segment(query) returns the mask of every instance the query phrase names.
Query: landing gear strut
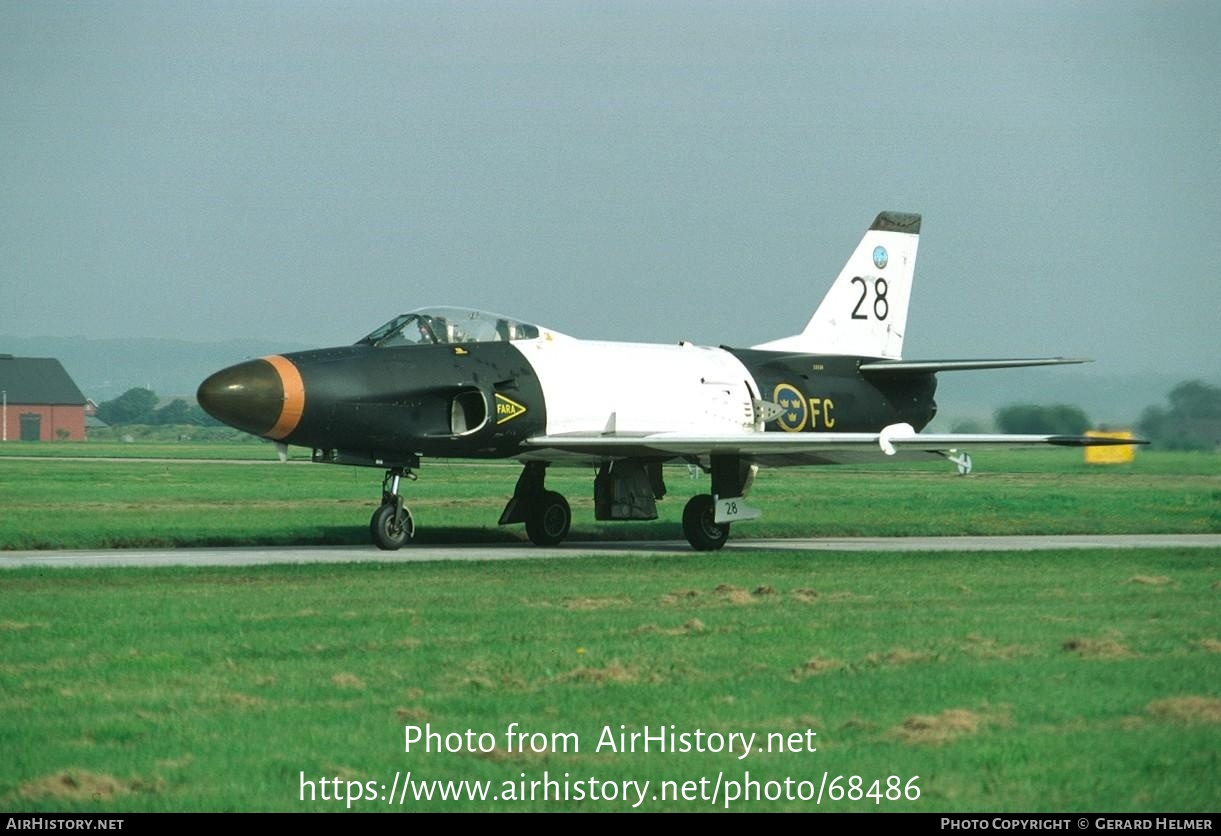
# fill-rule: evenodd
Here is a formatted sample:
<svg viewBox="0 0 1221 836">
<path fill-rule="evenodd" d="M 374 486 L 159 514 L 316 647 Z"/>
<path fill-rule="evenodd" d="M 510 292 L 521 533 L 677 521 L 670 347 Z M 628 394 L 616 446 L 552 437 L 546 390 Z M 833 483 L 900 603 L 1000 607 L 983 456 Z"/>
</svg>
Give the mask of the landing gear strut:
<svg viewBox="0 0 1221 836">
<path fill-rule="evenodd" d="M 536 546 L 557 546 L 568 535 L 571 523 L 571 511 L 568 502 L 561 494 L 546 489 L 544 485 L 546 462 L 527 462 L 518 480 L 514 493 L 501 515 L 499 524 L 525 523 L 527 535 Z"/>
<path fill-rule="evenodd" d="M 744 497 L 753 481 L 755 469 L 738 455 L 711 456 L 710 463 L 712 493 L 696 495 L 685 505 L 682 521 L 684 536 L 696 551 L 715 551 L 721 549 L 728 539 L 731 521 L 752 519 L 760 513 L 746 505 Z M 722 522 L 717 521 L 719 503 Z"/>
<path fill-rule="evenodd" d="M 407 467 L 396 467 L 386 471 L 383 483 L 382 504 L 375 510 L 370 521 L 370 530 L 373 543 L 383 550 L 397 550 L 411 540 L 414 535 L 414 520 L 399 491 L 402 479 L 416 480 L 416 475 Z"/>
</svg>

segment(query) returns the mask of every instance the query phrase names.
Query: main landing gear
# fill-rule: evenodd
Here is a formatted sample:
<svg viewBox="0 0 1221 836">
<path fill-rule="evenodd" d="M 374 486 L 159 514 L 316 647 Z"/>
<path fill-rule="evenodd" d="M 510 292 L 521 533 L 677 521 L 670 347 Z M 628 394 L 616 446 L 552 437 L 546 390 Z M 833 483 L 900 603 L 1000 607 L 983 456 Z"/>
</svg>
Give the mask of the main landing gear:
<svg viewBox="0 0 1221 836">
<path fill-rule="evenodd" d="M 571 524 L 571 512 L 569 504 L 562 494 L 545 489 L 544 480 L 547 462 L 527 462 L 519 478 L 512 496 L 501 515 L 499 524 L 525 523 L 527 534 L 532 543 L 541 546 L 556 546 L 567 537 Z"/>
<path fill-rule="evenodd" d="M 525 522 L 528 537 L 535 545 L 546 546 L 557 545 L 564 540 L 569 532 L 571 521 L 571 509 L 565 497 L 555 491 L 543 491 L 529 510 Z"/>
<path fill-rule="evenodd" d="M 730 525 L 726 523 L 718 524 L 715 520 L 715 504 L 713 496 L 709 494 L 701 494 L 693 497 L 688 501 L 683 511 L 682 524 L 684 536 L 696 551 L 715 551 L 723 547 L 728 539 Z"/>
<path fill-rule="evenodd" d="M 682 524 L 684 535 L 696 551 L 720 550 L 727 542 L 731 523 L 755 518 L 761 512 L 747 505 L 744 498 L 752 483 L 756 468 L 736 455 L 715 455 L 705 469 L 711 473 L 712 493 L 698 495 L 689 500 L 683 511 Z M 595 480 L 594 500 L 595 518 L 599 520 L 648 520 L 657 518 L 656 501 L 666 494 L 660 462 L 625 459 L 603 464 Z M 569 532 L 571 513 L 568 503 L 563 496 L 544 487 L 547 462 L 527 462 L 524 467 L 514 491 L 499 520 L 500 525 L 524 523 L 529 539 L 537 546 L 554 546 L 563 541 Z"/>
<path fill-rule="evenodd" d="M 712 493 L 696 495 L 690 499 L 684 509 L 682 520 L 684 536 L 696 551 L 715 551 L 721 549 L 728 539 L 731 522 L 753 519 L 760 515 L 760 511 L 747 505 L 745 499 L 758 468 L 736 455 L 710 456 Z"/>
<path fill-rule="evenodd" d="M 418 477 L 407 467 L 397 467 L 387 470 L 383 481 L 382 504 L 375 510 L 370 521 L 370 530 L 372 539 L 375 545 L 384 550 L 397 550 L 411 540 L 414 535 L 414 520 L 399 491 L 401 480 L 405 478 L 413 481 Z"/>
</svg>

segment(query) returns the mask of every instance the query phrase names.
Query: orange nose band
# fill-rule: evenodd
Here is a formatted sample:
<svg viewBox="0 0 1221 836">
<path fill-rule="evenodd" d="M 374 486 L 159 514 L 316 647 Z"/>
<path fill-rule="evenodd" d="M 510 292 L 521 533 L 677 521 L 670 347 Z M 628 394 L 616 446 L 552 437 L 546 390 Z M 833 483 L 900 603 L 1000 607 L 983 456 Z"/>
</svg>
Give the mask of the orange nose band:
<svg viewBox="0 0 1221 836">
<path fill-rule="evenodd" d="M 278 419 L 272 428 L 266 433 L 267 437 L 278 440 L 282 439 L 291 433 L 297 426 L 303 414 L 305 402 L 305 389 L 299 370 L 291 361 L 279 354 L 262 358 L 274 368 L 280 377 L 284 394 L 282 407 Z"/>
</svg>

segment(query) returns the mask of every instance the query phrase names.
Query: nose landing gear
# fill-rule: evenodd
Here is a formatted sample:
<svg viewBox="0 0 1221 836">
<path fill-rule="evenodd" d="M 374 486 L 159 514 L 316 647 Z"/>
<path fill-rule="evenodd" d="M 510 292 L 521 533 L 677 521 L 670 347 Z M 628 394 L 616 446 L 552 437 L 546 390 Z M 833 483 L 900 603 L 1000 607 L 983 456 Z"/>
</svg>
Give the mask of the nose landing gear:
<svg viewBox="0 0 1221 836">
<path fill-rule="evenodd" d="M 399 491 L 401 480 L 405 478 L 413 481 L 418 477 L 407 467 L 398 467 L 387 470 L 383 483 L 382 504 L 375 510 L 370 521 L 370 532 L 373 543 L 383 550 L 397 550 L 411 540 L 414 535 L 414 520 Z"/>
</svg>

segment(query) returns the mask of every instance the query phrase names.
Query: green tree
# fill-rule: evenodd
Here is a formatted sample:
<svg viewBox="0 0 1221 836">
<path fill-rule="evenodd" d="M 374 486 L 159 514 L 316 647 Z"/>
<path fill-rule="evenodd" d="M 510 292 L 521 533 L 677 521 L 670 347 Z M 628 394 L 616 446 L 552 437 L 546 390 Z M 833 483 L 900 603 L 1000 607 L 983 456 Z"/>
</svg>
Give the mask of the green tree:
<svg viewBox="0 0 1221 836">
<path fill-rule="evenodd" d="M 974 434 L 983 433 L 987 432 L 987 428 L 982 421 L 974 419 L 965 419 L 955 422 L 951 427 L 951 433 Z"/>
<path fill-rule="evenodd" d="M 1145 409 L 1137 424 L 1137 431 L 1159 448 L 1180 450 L 1212 450 L 1221 444 L 1221 387 L 1212 386 L 1197 380 L 1180 383 L 1168 394 L 1169 407 L 1151 406 Z"/>
<path fill-rule="evenodd" d="M 154 423 L 154 412 L 158 399 L 153 391 L 143 388 L 132 388 L 113 400 L 104 402 L 98 406 L 97 417 L 109 425 L 145 424 Z"/>
<path fill-rule="evenodd" d="M 203 410 L 198 404 L 192 404 L 188 410 L 188 417 L 185 423 L 200 426 L 217 427 L 224 426 L 223 422 L 216 419 Z"/>
<path fill-rule="evenodd" d="M 1003 433 L 1037 434 L 1080 435 L 1092 426 L 1089 418 L 1079 407 L 1063 404 L 1048 406 L 1029 404 L 1015 404 L 997 410 L 994 416 L 995 424 Z"/>
<path fill-rule="evenodd" d="M 156 410 L 154 414 L 154 423 L 163 425 L 174 424 L 186 424 L 193 423 L 190 406 L 183 399 L 174 399 L 171 403 Z"/>
</svg>

